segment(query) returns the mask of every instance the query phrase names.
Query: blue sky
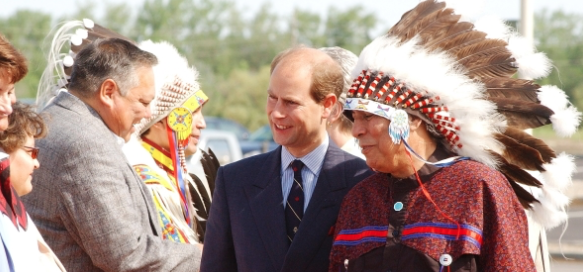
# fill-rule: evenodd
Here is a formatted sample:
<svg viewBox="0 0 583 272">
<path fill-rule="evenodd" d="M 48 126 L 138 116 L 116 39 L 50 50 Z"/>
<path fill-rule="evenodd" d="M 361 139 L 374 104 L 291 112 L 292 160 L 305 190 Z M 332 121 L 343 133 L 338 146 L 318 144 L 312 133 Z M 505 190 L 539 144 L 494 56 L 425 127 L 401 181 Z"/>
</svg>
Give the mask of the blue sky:
<svg viewBox="0 0 583 272">
<path fill-rule="evenodd" d="M 282 15 L 288 15 L 296 7 L 306 10 L 322 12 L 325 16 L 325 12 L 331 4 L 340 9 L 354 6 L 360 4 L 364 6 L 365 10 L 377 13 L 379 17 L 383 18 L 381 22 L 383 31 L 397 22 L 401 14 L 415 6 L 420 0 L 234 0 L 239 7 L 251 11 L 247 14 L 253 14 L 262 3 L 266 2 L 270 2 L 274 10 Z M 55 17 L 71 13 L 75 11 L 78 3 L 83 3 L 85 0 L 0 0 L 0 17 L 5 17 L 10 15 L 19 9 L 32 9 L 50 13 Z M 521 0 L 465 0 L 474 2 L 475 6 L 479 7 L 482 14 L 495 15 L 503 19 L 519 20 L 520 14 L 520 6 Z M 543 9 L 555 10 L 560 9 L 573 13 L 583 14 L 583 1 L 577 0 L 530 0 L 535 11 Z M 135 6 L 141 5 L 145 0 L 123 0 L 129 4 Z M 103 0 L 105 1 L 94 0 L 98 7 L 103 7 L 108 2 L 114 2 L 114 0 Z M 479 12 L 476 16 L 480 16 Z"/>
</svg>

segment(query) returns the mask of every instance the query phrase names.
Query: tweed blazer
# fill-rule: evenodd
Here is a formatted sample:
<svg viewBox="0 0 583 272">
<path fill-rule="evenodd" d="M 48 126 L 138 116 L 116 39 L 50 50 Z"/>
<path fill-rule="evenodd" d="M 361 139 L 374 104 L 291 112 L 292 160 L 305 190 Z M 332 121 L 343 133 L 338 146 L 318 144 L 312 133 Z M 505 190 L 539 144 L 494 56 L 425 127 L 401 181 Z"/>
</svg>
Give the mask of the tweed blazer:
<svg viewBox="0 0 583 272">
<path fill-rule="evenodd" d="M 49 131 L 46 138 L 38 140 L 36 144 L 40 149 L 38 159 L 41 166 L 33 173 L 33 191 L 23 199 L 28 211 L 46 241 L 69 271 L 195 271 L 199 269 L 201 253 L 197 246 L 175 243 L 161 239 L 157 223 L 157 216 L 152 199 L 143 183 L 128 163 L 121 149 L 119 139 L 110 131 L 97 112 L 72 94 L 63 92 L 59 94 L 51 104 L 43 110 Z"/>
<path fill-rule="evenodd" d="M 343 151 L 331 141 L 330 142 L 316 186 L 294 239 L 290 246 L 285 229 L 285 216 L 281 180 L 281 146 L 273 151 L 255 156 L 220 167 L 218 173 L 207 228 L 201 268 L 203 272 L 225 272 L 229 271 L 250 272 L 308 272 L 327 271 L 335 224 L 342 199 L 354 185 L 372 174 L 365 161 Z"/>
</svg>

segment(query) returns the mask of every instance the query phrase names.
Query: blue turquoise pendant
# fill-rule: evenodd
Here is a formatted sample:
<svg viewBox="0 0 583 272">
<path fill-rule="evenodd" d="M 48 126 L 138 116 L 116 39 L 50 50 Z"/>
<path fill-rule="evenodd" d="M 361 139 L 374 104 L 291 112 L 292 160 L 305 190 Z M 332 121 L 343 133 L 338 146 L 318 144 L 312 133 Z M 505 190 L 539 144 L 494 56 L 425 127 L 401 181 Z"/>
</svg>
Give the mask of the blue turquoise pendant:
<svg viewBox="0 0 583 272">
<path fill-rule="evenodd" d="M 397 211 L 397 212 L 402 210 L 404 206 L 402 202 L 396 202 L 394 205 L 394 210 Z"/>
</svg>

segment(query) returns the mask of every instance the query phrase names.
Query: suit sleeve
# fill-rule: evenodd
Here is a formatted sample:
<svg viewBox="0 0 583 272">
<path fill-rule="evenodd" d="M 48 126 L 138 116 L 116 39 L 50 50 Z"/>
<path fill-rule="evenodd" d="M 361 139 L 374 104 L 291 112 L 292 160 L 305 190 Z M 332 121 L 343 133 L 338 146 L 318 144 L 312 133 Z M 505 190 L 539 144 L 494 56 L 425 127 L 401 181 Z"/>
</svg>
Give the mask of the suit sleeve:
<svg viewBox="0 0 583 272">
<path fill-rule="evenodd" d="M 128 164 L 121 163 L 118 167 L 112 167 L 112 156 L 98 156 L 80 155 L 73 164 L 62 166 L 69 177 L 69 183 L 59 188 L 61 193 L 63 206 L 62 217 L 66 227 L 78 244 L 82 246 L 91 259 L 94 265 L 106 271 L 197 271 L 200 264 L 201 252 L 196 245 L 174 243 L 155 235 L 151 228 L 156 227 L 143 222 L 149 222 L 147 208 L 149 194 Z M 63 172 L 58 171 L 57 176 L 62 177 Z M 83 164 L 87 167 L 77 167 Z M 127 171 L 126 167 L 132 171 Z"/>
<path fill-rule="evenodd" d="M 237 271 L 237 266 L 233 241 L 226 188 L 227 187 L 225 175 L 224 167 L 219 168 L 216 181 L 216 185 L 213 196 L 213 200 L 209 216 L 205 238 L 205 248 L 202 256 L 201 271 L 206 272 L 210 272 L 215 271 L 220 272 Z"/>
</svg>

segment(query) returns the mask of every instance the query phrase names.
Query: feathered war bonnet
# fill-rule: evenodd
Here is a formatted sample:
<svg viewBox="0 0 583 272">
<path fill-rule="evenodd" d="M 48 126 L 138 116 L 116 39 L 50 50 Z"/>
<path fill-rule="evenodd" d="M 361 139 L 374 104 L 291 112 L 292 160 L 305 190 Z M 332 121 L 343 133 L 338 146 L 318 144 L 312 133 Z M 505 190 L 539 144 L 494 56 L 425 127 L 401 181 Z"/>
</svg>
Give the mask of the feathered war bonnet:
<svg viewBox="0 0 583 272">
<path fill-rule="evenodd" d="M 155 99 L 149 104 L 152 114 L 150 118 L 142 119 L 140 123 L 136 125 L 136 137 L 131 137 L 133 142 L 157 122 L 166 118 L 166 131 L 169 144 L 169 151 L 172 164 L 170 168 L 183 202 L 187 223 L 192 226 L 193 222 L 192 217 L 196 212 L 191 210 L 191 205 L 185 204 L 190 202 L 190 197 L 187 185 L 189 179 L 184 150 L 189 140 L 193 123 L 193 113 L 208 101 L 208 97 L 200 88 L 198 77 L 199 73 L 193 66 L 189 66 L 188 62 L 178 51 L 174 46 L 167 42 L 154 42 L 147 40 L 139 44 L 140 49 L 154 54 L 158 60 L 158 64 L 153 67 L 155 80 Z"/>
<path fill-rule="evenodd" d="M 512 78 L 517 71 L 534 79 L 547 76 L 550 70 L 550 61 L 541 53 L 535 53 L 533 48 L 521 46 L 525 44 L 501 22 L 488 30 L 480 31 L 470 22 L 460 21 L 461 16 L 457 14 L 443 2 L 428 0 L 421 3 L 403 15 L 400 21 L 390 29 L 388 33 L 376 39 L 363 49 L 353 73 L 354 80 L 344 107 L 348 116 L 351 111 L 365 111 L 390 120 L 389 133 L 395 145 L 403 140 L 406 145 L 409 131 L 407 113 L 419 116 L 442 136 L 447 147 L 458 155 L 470 158 L 496 169 L 505 175 L 524 207 L 533 209 L 534 220 L 551 229 L 566 220 L 565 206 L 570 202 L 563 192 L 570 183 L 574 165 L 573 158 L 565 154 L 558 155 L 541 140 L 527 134 L 523 130 L 551 124 L 559 136 L 569 136 L 575 132 L 582 116 L 569 102 L 565 93 L 554 86 L 540 86 L 530 80 Z M 493 26 L 490 21 L 482 25 Z"/>
</svg>

